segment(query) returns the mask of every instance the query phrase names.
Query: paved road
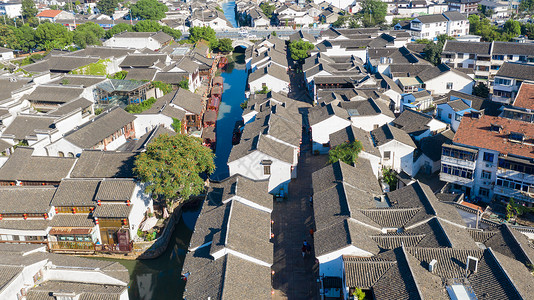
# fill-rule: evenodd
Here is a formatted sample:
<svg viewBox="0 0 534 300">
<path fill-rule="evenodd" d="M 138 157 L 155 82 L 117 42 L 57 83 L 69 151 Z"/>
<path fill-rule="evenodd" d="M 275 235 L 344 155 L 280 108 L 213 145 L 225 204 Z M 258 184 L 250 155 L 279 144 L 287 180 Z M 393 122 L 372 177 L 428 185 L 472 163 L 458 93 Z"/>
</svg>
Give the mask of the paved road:
<svg viewBox="0 0 534 300">
<path fill-rule="evenodd" d="M 312 193 L 311 174 L 326 164 L 325 156 L 311 156 L 311 147 L 309 140 L 308 127 L 303 130 L 303 143 L 298 165 L 298 176 L 289 185 L 289 198 L 283 202 L 275 202 L 272 214 L 274 222 L 273 226 L 274 240 L 274 260 L 273 269 L 275 273 L 273 279 L 274 299 L 304 300 L 314 300 L 319 299 L 317 282 L 318 274 L 318 265 L 315 258 L 313 248 L 313 238 L 308 231 L 315 228 L 313 209 L 308 201 Z M 301 250 L 304 239 L 312 244 L 312 251 L 303 258 Z"/>
<path fill-rule="evenodd" d="M 250 28 L 246 29 L 247 31 L 247 37 L 250 39 L 260 39 L 265 38 L 275 30 L 280 38 L 285 38 L 298 31 L 300 29 L 294 30 L 289 28 L 281 27 L 273 27 L 266 29 L 258 29 Z M 245 28 L 233 28 L 226 30 L 216 30 L 216 34 L 217 38 L 232 38 L 234 39 L 243 38 L 243 34 L 238 33 Z M 305 32 L 317 36 L 325 29 L 301 29 Z M 189 34 L 184 32 L 183 38 L 187 38 Z"/>
</svg>

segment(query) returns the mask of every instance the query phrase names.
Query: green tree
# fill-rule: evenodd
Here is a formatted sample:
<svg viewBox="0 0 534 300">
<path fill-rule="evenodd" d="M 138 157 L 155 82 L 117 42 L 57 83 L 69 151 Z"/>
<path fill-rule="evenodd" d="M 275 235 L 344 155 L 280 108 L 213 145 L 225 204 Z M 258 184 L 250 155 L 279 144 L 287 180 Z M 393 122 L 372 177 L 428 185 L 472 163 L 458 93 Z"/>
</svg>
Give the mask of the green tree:
<svg viewBox="0 0 534 300">
<path fill-rule="evenodd" d="M 172 117 L 173 123 L 172 122 L 171 126 L 175 132 L 180 133 L 181 133 L 181 121 L 179 119 L 173 118 Z"/>
<path fill-rule="evenodd" d="M 267 86 L 263 86 L 261 90 L 259 91 L 254 92 L 257 94 L 267 94 L 271 91 L 270 90 Z M 247 102 L 248 104 L 248 101 Z"/>
<path fill-rule="evenodd" d="M 116 8 L 118 8 L 119 0 L 99 0 L 97 3 L 96 8 L 103 14 L 110 16 L 112 16 Z"/>
<path fill-rule="evenodd" d="M 432 63 L 432 64 L 437 65 L 441 64 L 441 56 L 444 44 L 446 40 L 448 40 L 455 39 L 445 34 L 442 34 L 437 37 L 437 41 L 436 43 L 432 42 L 429 42 L 423 51 L 425 59 Z"/>
<path fill-rule="evenodd" d="M 172 85 L 169 84 L 161 81 L 153 81 L 152 84 L 154 87 L 159 89 L 163 94 L 167 94 L 171 92 L 173 90 Z"/>
<path fill-rule="evenodd" d="M 165 14 L 168 10 L 167 6 L 165 4 L 161 3 L 156 0 L 140 0 L 131 6 L 131 14 L 133 18 L 138 18 L 144 20 L 160 20 L 164 18 Z"/>
<path fill-rule="evenodd" d="M 189 80 L 186 78 L 184 78 L 184 79 L 180 81 L 178 85 L 179 87 L 184 89 L 189 90 Z"/>
<path fill-rule="evenodd" d="M 209 42 L 211 48 L 213 49 L 217 47 L 218 45 L 218 40 L 217 40 L 215 31 L 210 27 L 190 27 L 189 32 L 189 40 L 191 43 L 195 43 L 202 40 Z"/>
<path fill-rule="evenodd" d="M 534 0 L 522 0 L 520 3 L 519 7 L 519 11 L 526 12 L 530 12 L 534 10 Z"/>
<path fill-rule="evenodd" d="M 334 163 L 340 160 L 345 163 L 351 165 L 357 161 L 359 153 L 363 150 L 363 146 L 361 142 L 357 140 L 353 142 L 349 143 L 344 143 L 337 146 L 329 151 L 329 156 L 328 163 Z"/>
<path fill-rule="evenodd" d="M 265 15 L 270 19 L 272 18 L 273 14 L 276 9 L 276 7 L 275 5 L 268 2 L 264 2 L 260 4 L 260 8 Z"/>
<path fill-rule="evenodd" d="M 365 298 L 365 294 L 360 288 L 356 288 L 354 292 L 353 293 L 354 299 L 357 300 L 364 300 Z"/>
<path fill-rule="evenodd" d="M 73 41 L 79 48 L 84 48 L 88 45 L 100 45 L 101 43 L 100 39 L 105 35 L 105 30 L 97 24 L 91 22 L 87 22 L 78 26 L 74 32 Z"/>
<path fill-rule="evenodd" d="M 481 82 L 479 84 L 473 87 L 472 95 L 473 93 L 473 95 L 487 99 L 489 98 L 489 93 L 490 91 L 487 85 Z"/>
<path fill-rule="evenodd" d="M 73 42 L 73 33 L 61 24 L 57 23 L 43 23 L 38 26 L 35 31 L 35 40 L 38 48 L 48 50 L 56 48 L 62 49 L 69 45 Z"/>
<path fill-rule="evenodd" d="M 313 49 L 314 49 L 314 45 L 311 43 L 306 41 L 300 40 L 296 41 L 294 41 L 289 44 L 290 54 L 291 52 L 291 58 L 295 61 L 302 61 L 309 56 L 309 52 Z"/>
<path fill-rule="evenodd" d="M 112 79 L 125 79 L 128 73 L 128 71 L 126 71 L 122 70 L 122 71 L 117 72 L 110 77 Z"/>
<path fill-rule="evenodd" d="M 151 143 L 147 147 L 146 151 L 137 156 L 135 163 L 134 171 L 142 182 L 147 183 L 145 191 L 154 195 L 160 200 L 165 200 L 168 206 L 172 208 L 172 203 L 180 203 L 188 200 L 190 196 L 199 195 L 204 191 L 204 181 L 200 175 L 202 173 L 212 174 L 215 169 L 213 152 L 208 148 L 203 146 L 199 138 L 178 134 L 174 136 L 169 136 L 164 134 L 159 136 Z"/>
<path fill-rule="evenodd" d="M 33 0 L 22 0 L 21 5 L 22 3 L 22 11 L 21 13 L 23 18 L 26 20 L 33 18 L 37 15 L 38 11 Z"/>
<path fill-rule="evenodd" d="M 133 26 L 129 25 L 131 24 L 124 23 L 120 23 L 116 25 L 115 25 L 110 29 L 106 31 L 105 36 L 106 39 L 108 39 L 115 35 L 116 34 L 126 31 L 132 32 L 133 30 L 134 32 Z"/>
<path fill-rule="evenodd" d="M 387 14 L 387 3 L 376 0 L 364 0 L 361 4 L 362 9 L 358 13 L 361 17 L 361 21 L 364 27 L 373 27 L 377 25 L 385 23 L 385 17 Z"/>
<path fill-rule="evenodd" d="M 521 33 L 521 23 L 518 21 L 512 20 L 510 19 L 506 21 L 503 27 L 504 33 L 508 34 L 511 37 L 516 37 L 520 35 Z"/>
<path fill-rule="evenodd" d="M 233 51 L 232 40 L 228 38 L 218 39 L 218 45 L 217 47 L 220 52 L 227 53 Z"/>
<path fill-rule="evenodd" d="M 272 31 L 271 34 L 273 36 L 277 36 L 277 35 L 276 31 Z"/>
<path fill-rule="evenodd" d="M 494 13 L 493 9 L 491 9 L 484 5 L 480 5 L 479 3 L 478 8 L 478 9 L 482 15 L 488 18 L 490 18 L 492 17 Z"/>
<path fill-rule="evenodd" d="M 17 49 L 21 50 L 25 52 L 29 52 L 34 49 L 36 48 L 37 44 L 36 45 L 35 34 L 35 30 L 28 25 L 23 25 L 25 26 L 19 27 L 14 29 L 15 34 L 17 39 L 16 46 L 12 46 L 16 49 Z"/>
<path fill-rule="evenodd" d="M 395 190 L 397 186 L 398 179 L 394 170 L 389 167 L 384 167 L 382 170 L 382 175 L 383 181 L 387 183 L 389 186 L 391 191 Z"/>
<path fill-rule="evenodd" d="M 177 30 L 172 28 L 168 26 L 162 26 L 161 30 L 165 33 L 173 37 L 173 39 L 177 40 L 181 38 L 182 34 L 180 30 Z"/>
<path fill-rule="evenodd" d="M 160 31 L 162 27 L 157 21 L 151 20 L 143 20 L 138 22 L 133 26 L 133 30 L 137 32 L 156 32 Z"/>
<path fill-rule="evenodd" d="M 19 49 L 20 45 L 19 46 L 18 39 L 16 33 L 16 31 L 11 27 L 6 25 L 0 24 L 0 46 L 5 47 L 7 47 L 13 49 Z"/>
<path fill-rule="evenodd" d="M 345 15 L 340 15 L 336 21 L 332 23 L 332 26 L 336 28 L 339 28 L 344 27 L 348 20 L 349 16 Z"/>
</svg>

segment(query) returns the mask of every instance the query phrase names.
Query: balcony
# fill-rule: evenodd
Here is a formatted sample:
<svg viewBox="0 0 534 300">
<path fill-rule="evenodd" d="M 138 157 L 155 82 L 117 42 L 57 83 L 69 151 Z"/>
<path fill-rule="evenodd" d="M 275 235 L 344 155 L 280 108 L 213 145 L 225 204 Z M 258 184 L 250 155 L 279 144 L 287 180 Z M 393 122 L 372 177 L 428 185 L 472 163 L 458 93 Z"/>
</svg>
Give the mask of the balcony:
<svg viewBox="0 0 534 300">
<path fill-rule="evenodd" d="M 531 193 L 525 192 L 518 190 L 499 186 L 495 186 L 494 191 L 495 194 L 503 196 L 508 198 L 513 197 L 517 202 L 517 200 L 534 203 L 534 195 Z"/>
<path fill-rule="evenodd" d="M 503 103 L 507 104 L 511 102 L 512 98 L 510 97 L 504 97 L 492 95 L 491 98 L 492 101 L 496 102 Z"/>
<path fill-rule="evenodd" d="M 442 155 L 441 159 L 442 163 L 448 164 L 449 165 L 462 167 L 467 168 L 474 170 L 475 168 L 476 162 L 474 161 L 465 160 L 447 156 Z"/>
<path fill-rule="evenodd" d="M 440 180 L 443 181 L 460 185 L 472 188 L 474 184 L 474 179 L 465 178 L 453 175 L 440 172 Z"/>
<path fill-rule="evenodd" d="M 485 61 L 487 60 L 480 60 L 479 58 L 476 62 L 476 65 L 479 66 L 489 66 L 487 67 L 491 66 L 492 62 L 489 60 Z"/>
<path fill-rule="evenodd" d="M 525 173 L 507 169 L 502 168 L 498 168 L 496 175 L 499 177 L 506 178 L 514 180 L 522 181 L 522 182 L 534 184 L 534 175 L 530 175 Z"/>
</svg>

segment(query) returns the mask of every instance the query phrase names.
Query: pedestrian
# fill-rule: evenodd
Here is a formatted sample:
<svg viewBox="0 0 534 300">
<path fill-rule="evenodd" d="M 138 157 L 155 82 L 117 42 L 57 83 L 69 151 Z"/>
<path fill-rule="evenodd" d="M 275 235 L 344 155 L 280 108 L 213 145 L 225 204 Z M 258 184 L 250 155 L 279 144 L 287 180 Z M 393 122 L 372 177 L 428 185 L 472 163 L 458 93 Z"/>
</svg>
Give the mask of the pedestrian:
<svg viewBox="0 0 534 300">
<path fill-rule="evenodd" d="M 314 231 L 315 230 L 311 229 L 309 231 L 311 237 L 313 238 Z"/>
<path fill-rule="evenodd" d="M 304 258 L 306 253 L 306 247 L 304 244 L 301 249 L 302 253 L 302 257 Z"/>
<path fill-rule="evenodd" d="M 313 196 L 310 196 L 309 201 L 310 207 L 313 207 Z"/>
<path fill-rule="evenodd" d="M 308 243 L 306 246 L 306 252 L 307 254 L 311 254 L 311 245 Z"/>
</svg>

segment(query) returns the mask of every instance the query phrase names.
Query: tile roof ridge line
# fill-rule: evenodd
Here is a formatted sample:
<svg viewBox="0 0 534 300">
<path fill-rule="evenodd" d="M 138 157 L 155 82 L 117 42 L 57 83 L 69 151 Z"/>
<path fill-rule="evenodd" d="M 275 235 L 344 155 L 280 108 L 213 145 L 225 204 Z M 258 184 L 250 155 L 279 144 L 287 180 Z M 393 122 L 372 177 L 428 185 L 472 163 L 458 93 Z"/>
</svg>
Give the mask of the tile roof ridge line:
<svg viewBox="0 0 534 300">
<path fill-rule="evenodd" d="M 490 247 L 487 248 L 488 254 L 489 252 L 491 256 L 498 265 L 500 269 L 511 284 L 516 293 L 522 298 L 524 299 L 528 299 L 528 297 L 524 297 L 527 295 L 522 295 L 517 288 L 514 282 L 511 277 L 508 273 L 503 266 L 503 265 L 499 259 L 497 257 L 493 251 L 494 250 Z"/>
<path fill-rule="evenodd" d="M 228 218 L 226 226 L 226 230 L 224 246 L 226 249 L 228 245 L 228 236 L 229 236 L 231 220 L 233 208 L 234 208 L 234 203 L 229 201 L 230 209 L 228 213 Z"/>
<path fill-rule="evenodd" d="M 444 228 L 440 221 L 441 220 L 437 217 L 434 217 L 436 220 L 440 228 L 444 234 L 451 248 L 455 248 L 455 245 L 453 245 L 450 238 L 448 233 L 447 232 Z"/>
<path fill-rule="evenodd" d="M 401 250 L 404 257 L 405 260 L 406 258 L 406 264 L 415 285 L 420 299 L 424 299 L 423 295 L 422 295 L 420 287 L 414 275 L 414 273 L 410 264 L 407 257 L 408 253 L 404 244 L 404 242 L 401 242 Z"/>
<path fill-rule="evenodd" d="M 520 249 L 522 253 L 532 265 L 534 263 L 527 254 L 523 246 L 516 237 L 514 233 L 512 232 L 512 228 L 508 226 L 510 225 L 505 224 L 505 226 L 504 226 L 509 234 L 510 234 L 515 242 L 516 242 Z M 520 234 L 522 234 L 521 232 Z"/>
<path fill-rule="evenodd" d="M 351 216 L 352 217 L 350 217 L 344 220 L 351 221 L 352 221 L 359 224 L 360 225 L 362 225 L 366 227 L 377 231 L 382 232 L 382 228 L 378 228 L 374 226 L 370 225 L 356 219 Z M 336 224 L 333 224 L 328 227 L 330 227 Z"/>
</svg>

